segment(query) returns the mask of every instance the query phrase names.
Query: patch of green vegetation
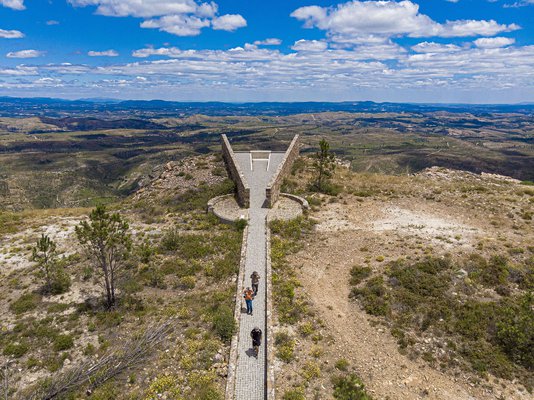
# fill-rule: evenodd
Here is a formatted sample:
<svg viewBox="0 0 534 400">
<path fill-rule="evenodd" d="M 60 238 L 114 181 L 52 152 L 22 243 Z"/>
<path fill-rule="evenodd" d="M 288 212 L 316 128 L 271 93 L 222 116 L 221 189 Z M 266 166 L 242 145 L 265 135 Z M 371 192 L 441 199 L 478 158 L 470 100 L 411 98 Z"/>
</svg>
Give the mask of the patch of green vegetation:
<svg viewBox="0 0 534 400">
<path fill-rule="evenodd" d="M 21 357 L 27 353 L 29 349 L 29 345 L 28 344 L 23 342 L 24 343 L 11 343 L 5 346 L 4 349 L 4 355 L 11 356 L 16 358 L 20 358 Z"/>
<path fill-rule="evenodd" d="M 14 313 L 18 315 L 22 314 L 35 309 L 39 304 L 41 300 L 41 296 L 35 293 L 27 293 L 22 295 L 9 306 L 10 310 Z"/>
<path fill-rule="evenodd" d="M 199 210 L 204 210 L 208 201 L 212 198 L 222 195 L 233 193 L 235 186 L 232 180 L 226 179 L 221 183 L 216 185 L 200 184 L 197 188 L 188 190 L 188 191 L 181 195 L 176 197 L 167 199 L 165 203 L 173 211 L 182 211 L 180 212 Z"/>
<path fill-rule="evenodd" d="M 366 279 L 370 276 L 372 271 L 370 267 L 365 266 L 363 267 L 359 265 L 354 265 L 351 269 L 350 274 L 351 276 L 350 280 L 350 284 L 354 286 L 359 285 L 362 281 Z"/>
<path fill-rule="evenodd" d="M 371 396 L 366 393 L 365 387 L 362 381 L 354 374 L 351 374 L 343 376 L 337 376 L 332 378 L 332 382 L 334 389 L 333 395 L 335 399 L 340 400 L 372 400 Z"/>
<path fill-rule="evenodd" d="M 357 298 L 368 314 L 385 317 L 393 326 L 391 332 L 396 337 L 401 348 L 406 348 L 416 342 L 405 332 L 414 332 L 418 336 L 427 330 L 438 336 L 446 336 L 473 369 L 480 373 L 489 372 L 506 379 L 517 377 L 529 388 L 534 382 L 528 372 L 534 367 L 534 312 L 534 296 L 528 291 L 521 295 L 508 295 L 496 301 L 480 301 L 472 299 L 476 283 L 499 290 L 513 277 L 517 280 L 518 273 L 510 268 L 505 258 L 498 256 L 487 259 L 477 256 L 470 256 L 463 266 L 468 272 L 472 280 L 463 281 L 456 273 L 460 268 L 449 258 L 428 257 L 424 260 L 411 263 L 405 260 L 398 260 L 389 264 L 386 270 L 387 284 L 382 275 L 367 280 L 362 287 L 353 287 L 351 296 Z M 431 352 L 425 355 L 431 363 L 436 361 Z M 458 302 L 458 291 L 468 295 Z"/>
<path fill-rule="evenodd" d="M 283 395 L 282 400 L 306 400 L 305 394 L 303 390 L 301 388 L 297 388 L 295 389 L 290 389 L 285 391 Z"/>
<path fill-rule="evenodd" d="M 65 334 L 61 334 L 59 335 L 58 335 L 54 338 L 53 347 L 55 351 L 62 351 L 67 350 L 73 347 L 74 345 L 74 340 L 72 336 L 70 335 Z"/>
<path fill-rule="evenodd" d="M 275 336 L 276 356 L 283 361 L 287 363 L 291 362 L 294 358 L 295 341 L 288 332 L 278 332 Z"/>
<path fill-rule="evenodd" d="M 273 273 L 272 280 L 275 305 L 277 309 L 279 321 L 282 323 L 294 324 L 300 320 L 308 313 L 307 302 L 296 295 L 296 290 L 300 285 L 295 273 L 285 260 L 286 256 L 299 250 L 302 244 L 298 241 L 313 228 L 313 223 L 304 217 L 300 217 L 290 221 L 275 221 L 271 222 L 270 227 L 273 234 L 271 242 L 271 258 L 273 269 Z"/>
<path fill-rule="evenodd" d="M 376 276 L 376 277 L 369 279 L 363 288 L 353 288 L 350 295 L 360 300 L 365 311 L 371 315 L 380 316 L 384 316 L 388 314 L 390 309 L 389 301 L 389 297 L 384 284 L 384 280 L 382 276 Z"/>
<path fill-rule="evenodd" d="M 236 326 L 232 309 L 226 306 L 222 306 L 217 308 L 217 310 L 213 318 L 213 328 L 215 332 L 223 341 L 228 342 L 230 341 L 236 329 Z"/>
</svg>

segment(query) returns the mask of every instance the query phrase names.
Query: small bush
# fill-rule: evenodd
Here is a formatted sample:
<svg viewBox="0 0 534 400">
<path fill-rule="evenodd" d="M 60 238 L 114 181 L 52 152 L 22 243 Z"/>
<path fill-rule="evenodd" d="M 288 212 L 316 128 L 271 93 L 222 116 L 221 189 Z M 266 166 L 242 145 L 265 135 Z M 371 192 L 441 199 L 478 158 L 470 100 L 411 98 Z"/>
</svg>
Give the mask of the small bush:
<svg viewBox="0 0 534 400">
<path fill-rule="evenodd" d="M 280 332 L 275 335 L 275 345 L 277 348 L 276 356 L 283 361 L 287 363 L 291 362 L 294 357 L 294 352 L 295 342 L 293 338 L 286 332 Z"/>
<path fill-rule="evenodd" d="M 9 307 L 12 312 L 18 315 L 33 310 L 37 307 L 41 300 L 40 296 L 34 293 L 26 293 L 21 296 L 15 301 Z"/>
<path fill-rule="evenodd" d="M 223 340 L 227 342 L 230 341 L 236 329 L 234 317 L 232 310 L 227 306 L 219 306 L 213 319 L 213 328 L 216 334 Z"/>
<path fill-rule="evenodd" d="M 351 297 L 355 297 L 360 300 L 365 311 L 371 315 L 380 316 L 384 316 L 388 314 L 390 309 L 389 300 L 382 276 L 377 276 L 377 277 L 370 279 L 363 288 L 353 288 L 351 292 Z"/>
<path fill-rule="evenodd" d="M 4 355 L 13 357 L 18 358 L 22 357 L 29 349 L 29 348 L 28 344 L 24 343 L 9 343 L 4 349 Z"/>
<path fill-rule="evenodd" d="M 246 219 L 240 218 L 235 222 L 235 226 L 236 230 L 241 231 L 243 231 L 248 224 L 248 222 Z"/>
<path fill-rule="evenodd" d="M 74 341 L 72 336 L 70 335 L 65 334 L 61 334 L 56 336 L 53 343 L 53 347 L 55 351 L 62 351 L 67 350 L 73 347 L 74 345 Z"/>
<path fill-rule="evenodd" d="M 302 368 L 301 372 L 301 376 L 305 379 L 304 380 L 308 382 L 321 376 L 321 372 L 319 365 L 316 362 L 312 361 L 307 361 Z"/>
<path fill-rule="evenodd" d="M 370 267 L 363 267 L 358 265 L 354 265 L 351 269 L 350 274 L 351 275 L 350 284 L 355 286 L 359 284 L 364 280 L 370 276 L 372 271 Z"/>
<path fill-rule="evenodd" d="M 296 389 L 286 390 L 283 395 L 282 400 L 306 400 L 306 398 L 303 390 L 299 388 Z"/>
<path fill-rule="evenodd" d="M 353 374 L 345 376 L 338 376 L 333 378 L 332 381 L 334 387 L 334 391 L 333 395 L 335 399 L 340 400 L 371 400 L 371 397 L 366 393 L 364 385 L 358 377 Z"/>
<path fill-rule="evenodd" d="M 179 281 L 181 286 L 186 289 L 193 289 L 196 285 L 196 278 L 193 276 L 185 276 L 179 279 Z"/>
<path fill-rule="evenodd" d="M 347 371 L 349 366 L 349 362 L 346 359 L 342 358 L 338 360 L 337 360 L 335 364 L 335 368 L 341 371 Z"/>
</svg>

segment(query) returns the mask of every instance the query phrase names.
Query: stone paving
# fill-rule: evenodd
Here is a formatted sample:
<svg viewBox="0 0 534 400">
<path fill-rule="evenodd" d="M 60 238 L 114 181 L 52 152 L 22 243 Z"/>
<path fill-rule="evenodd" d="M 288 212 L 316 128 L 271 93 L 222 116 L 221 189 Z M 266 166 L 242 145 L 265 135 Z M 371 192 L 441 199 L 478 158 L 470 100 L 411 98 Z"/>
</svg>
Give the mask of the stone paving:
<svg viewBox="0 0 534 400">
<path fill-rule="evenodd" d="M 245 278 L 244 287 L 251 287 L 250 276 L 253 271 L 258 271 L 261 277 L 257 296 L 253 301 L 253 316 L 247 315 L 243 298 L 237 300 L 243 302 L 240 316 L 235 383 L 235 400 L 266 400 L 266 347 L 265 336 L 267 331 L 266 320 L 266 292 L 265 288 L 266 264 L 266 218 L 268 210 L 265 206 L 265 189 L 271 177 L 276 170 L 283 157 L 283 153 L 271 153 L 269 160 L 263 159 L 252 159 L 249 153 L 236 153 L 236 157 L 244 174 L 250 186 L 250 198 L 249 221 L 245 266 Z M 252 347 L 251 330 L 256 326 L 263 331 L 262 342 L 258 358 L 254 357 Z"/>
</svg>

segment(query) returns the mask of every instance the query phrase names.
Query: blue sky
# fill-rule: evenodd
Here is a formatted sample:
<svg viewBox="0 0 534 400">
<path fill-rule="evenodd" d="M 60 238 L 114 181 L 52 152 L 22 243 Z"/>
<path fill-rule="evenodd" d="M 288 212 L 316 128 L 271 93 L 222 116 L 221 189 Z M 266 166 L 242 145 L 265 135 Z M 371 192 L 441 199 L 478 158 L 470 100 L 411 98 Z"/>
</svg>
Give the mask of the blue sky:
<svg viewBox="0 0 534 400">
<path fill-rule="evenodd" d="M 349 1 L 295 0 L 291 1 L 221 0 L 215 2 L 195 0 L 0 0 L 0 95 L 29 97 L 42 96 L 67 98 L 104 97 L 128 99 L 158 99 L 188 101 L 340 101 L 360 100 L 414 102 L 510 103 L 534 101 L 534 0 L 459 0 Z"/>
</svg>

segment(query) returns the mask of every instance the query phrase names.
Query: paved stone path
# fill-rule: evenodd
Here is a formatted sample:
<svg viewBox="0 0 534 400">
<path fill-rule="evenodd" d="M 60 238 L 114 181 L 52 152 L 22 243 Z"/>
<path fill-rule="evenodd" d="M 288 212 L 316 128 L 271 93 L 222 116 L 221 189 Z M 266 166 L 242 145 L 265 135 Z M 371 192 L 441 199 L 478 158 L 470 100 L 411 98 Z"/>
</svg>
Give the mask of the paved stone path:
<svg viewBox="0 0 534 400">
<path fill-rule="evenodd" d="M 264 159 L 251 159 L 250 153 L 236 153 L 237 159 L 250 187 L 250 198 L 249 221 L 246 256 L 245 262 L 244 287 L 251 287 L 250 276 L 254 270 L 259 272 L 260 280 L 258 294 L 253 301 L 253 316 L 247 315 L 244 300 L 237 299 L 243 303 L 239 326 L 237 365 L 235 380 L 235 400 L 266 400 L 266 349 L 265 336 L 267 331 L 266 320 L 266 298 L 265 294 L 266 258 L 266 217 L 269 209 L 264 208 L 265 196 L 265 190 L 270 179 L 283 158 L 284 153 L 271 153 L 269 161 Z M 257 359 L 253 356 L 252 343 L 250 332 L 257 325 L 263 332 L 260 353 Z"/>
</svg>

